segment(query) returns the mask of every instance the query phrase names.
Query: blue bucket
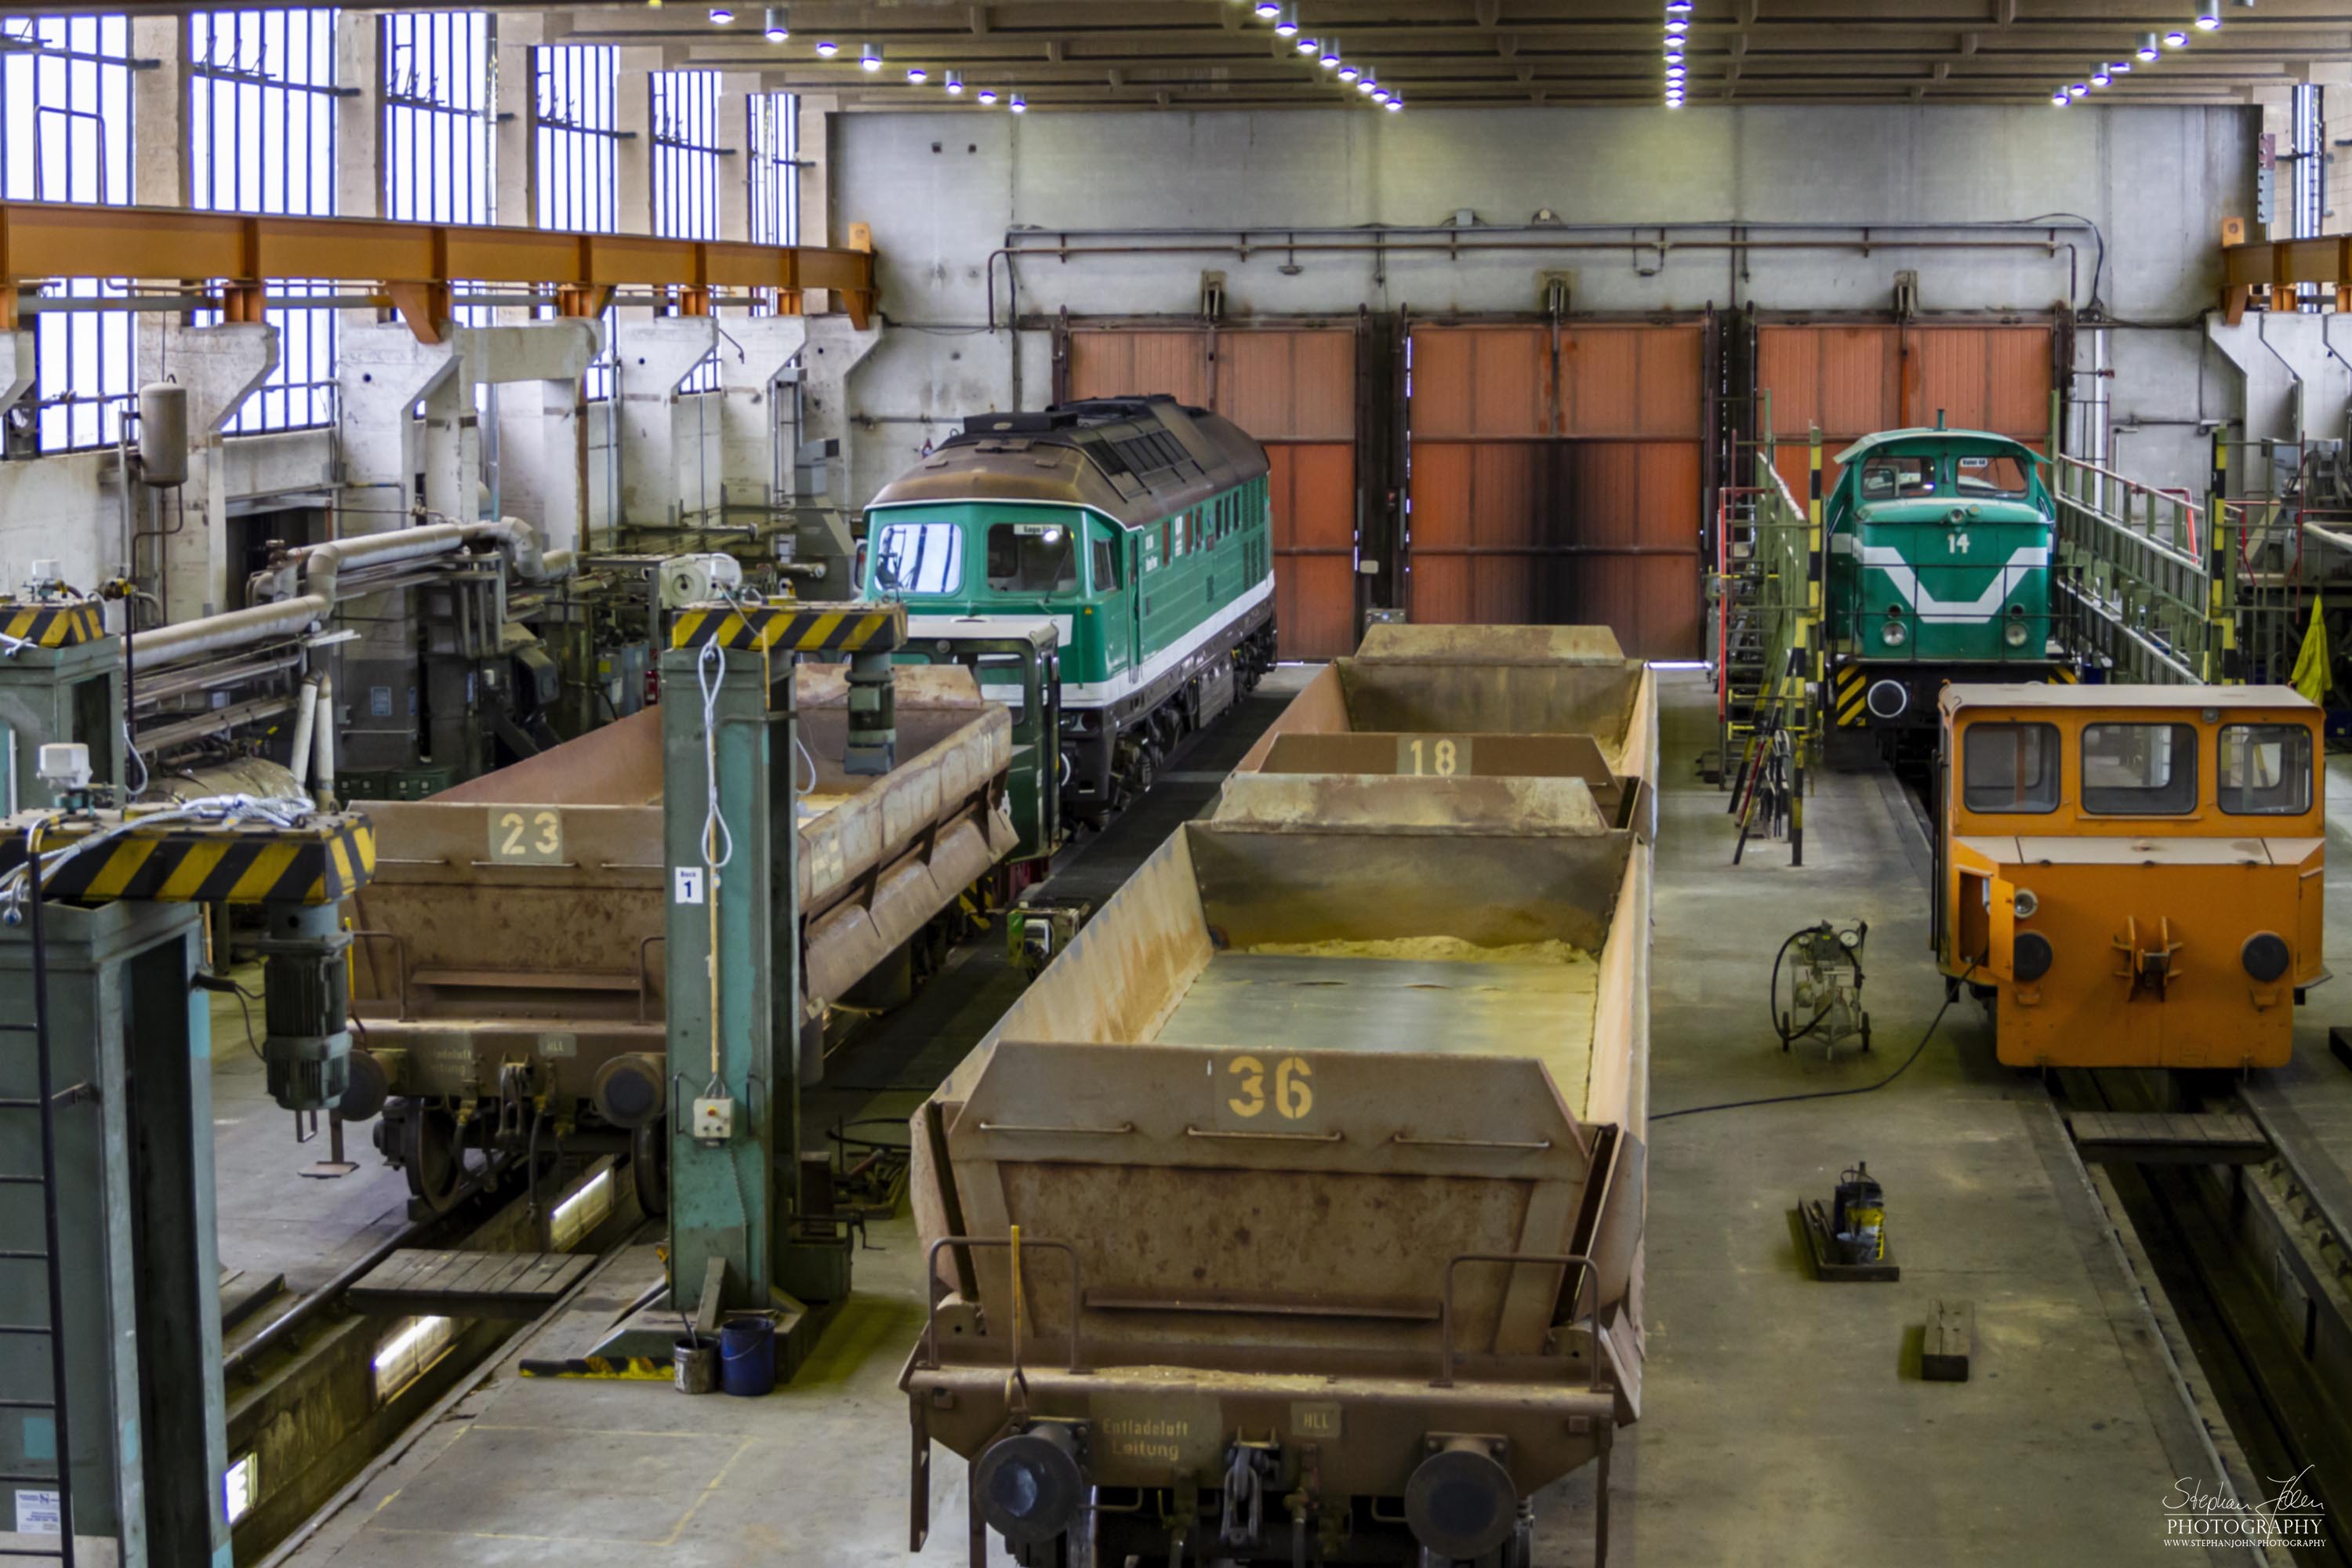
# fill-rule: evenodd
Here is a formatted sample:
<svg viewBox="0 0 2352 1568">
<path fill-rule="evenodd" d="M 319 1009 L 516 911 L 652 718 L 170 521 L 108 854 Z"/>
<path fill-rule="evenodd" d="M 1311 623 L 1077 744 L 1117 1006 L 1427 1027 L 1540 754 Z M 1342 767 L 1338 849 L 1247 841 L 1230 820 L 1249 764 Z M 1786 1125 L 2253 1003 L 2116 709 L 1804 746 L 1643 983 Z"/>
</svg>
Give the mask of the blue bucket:
<svg viewBox="0 0 2352 1568">
<path fill-rule="evenodd" d="M 776 1347 L 774 1321 L 762 1316 L 739 1316 L 723 1321 L 719 1335 L 720 1388 L 725 1394 L 747 1397 L 763 1396 L 772 1390 L 776 1378 Z"/>
</svg>

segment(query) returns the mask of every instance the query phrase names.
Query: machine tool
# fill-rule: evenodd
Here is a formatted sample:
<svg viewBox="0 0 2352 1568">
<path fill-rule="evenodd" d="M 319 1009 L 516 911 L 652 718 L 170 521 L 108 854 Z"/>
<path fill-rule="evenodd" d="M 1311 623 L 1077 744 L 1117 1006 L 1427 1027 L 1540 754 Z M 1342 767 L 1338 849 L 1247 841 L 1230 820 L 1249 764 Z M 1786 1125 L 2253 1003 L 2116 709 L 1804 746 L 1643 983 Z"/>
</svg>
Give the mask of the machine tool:
<svg viewBox="0 0 2352 1568">
<path fill-rule="evenodd" d="M 1785 1053 L 1800 1039 L 1812 1040 L 1828 1058 L 1845 1039 L 1856 1039 L 1863 1051 L 1870 1050 L 1870 1020 L 1860 1001 L 1864 976 L 1862 961 L 1868 931 L 1866 921 L 1841 926 L 1825 920 L 1790 933 L 1776 955 L 1771 980 L 1771 1011 L 1775 1031 Z M 1780 1003 L 1780 975 L 1785 963 L 1790 971 L 1789 1008 Z"/>
</svg>

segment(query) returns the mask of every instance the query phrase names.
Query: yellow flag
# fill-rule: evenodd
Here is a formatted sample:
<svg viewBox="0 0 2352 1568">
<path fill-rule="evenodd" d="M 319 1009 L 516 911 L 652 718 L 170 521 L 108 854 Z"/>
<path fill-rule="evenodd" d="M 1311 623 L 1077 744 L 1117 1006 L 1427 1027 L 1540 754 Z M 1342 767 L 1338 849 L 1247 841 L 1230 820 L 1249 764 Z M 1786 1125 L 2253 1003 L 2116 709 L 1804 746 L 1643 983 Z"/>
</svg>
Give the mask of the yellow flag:
<svg viewBox="0 0 2352 1568">
<path fill-rule="evenodd" d="M 2308 626 L 2291 679 L 2291 685 L 2310 701 L 2320 702 L 2333 687 L 2322 603 L 2315 597 Z"/>
</svg>

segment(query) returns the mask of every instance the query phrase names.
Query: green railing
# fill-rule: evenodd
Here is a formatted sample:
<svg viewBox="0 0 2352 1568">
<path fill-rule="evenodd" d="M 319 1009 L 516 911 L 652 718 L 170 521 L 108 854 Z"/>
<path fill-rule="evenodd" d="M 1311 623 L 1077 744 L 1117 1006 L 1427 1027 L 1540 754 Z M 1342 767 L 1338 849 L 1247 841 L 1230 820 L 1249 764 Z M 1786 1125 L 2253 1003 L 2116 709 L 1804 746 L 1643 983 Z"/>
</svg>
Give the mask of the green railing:
<svg viewBox="0 0 2352 1568">
<path fill-rule="evenodd" d="M 2056 542 L 2052 580 L 2077 660 L 2096 659 L 2115 680 L 2162 684 L 2218 679 L 2229 622 L 2214 616 L 2213 541 L 2208 536 L 2209 510 L 2182 492 L 2156 489 L 2081 459 L 2060 455 L 2052 462 L 2052 492 L 2056 504 Z"/>
</svg>

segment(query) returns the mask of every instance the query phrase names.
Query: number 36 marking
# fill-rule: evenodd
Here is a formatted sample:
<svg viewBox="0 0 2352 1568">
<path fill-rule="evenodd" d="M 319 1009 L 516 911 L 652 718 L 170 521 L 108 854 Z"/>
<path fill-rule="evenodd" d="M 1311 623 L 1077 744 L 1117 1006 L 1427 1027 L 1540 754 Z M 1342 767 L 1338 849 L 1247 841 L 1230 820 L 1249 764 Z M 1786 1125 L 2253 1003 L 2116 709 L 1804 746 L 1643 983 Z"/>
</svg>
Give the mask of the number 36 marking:
<svg viewBox="0 0 2352 1568">
<path fill-rule="evenodd" d="M 1277 1116 L 1286 1121 L 1298 1121 L 1307 1116 L 1313 1109 L 1312 1067 L 1298 1056 L 1285 1056 L 1275 1065 L 1272 1102 Z M 1228 1064 L 1228 1074 L 1234 1078 L 1235 1093 L 1226 1101 L 1234 1115 L 1246 1119 L 1259 1116 L 1267 1107 L 1266 1073 L 1263 1061 L 1258 1057 L 1245 1055 L 1234 1057 Z"/>
</svg>

